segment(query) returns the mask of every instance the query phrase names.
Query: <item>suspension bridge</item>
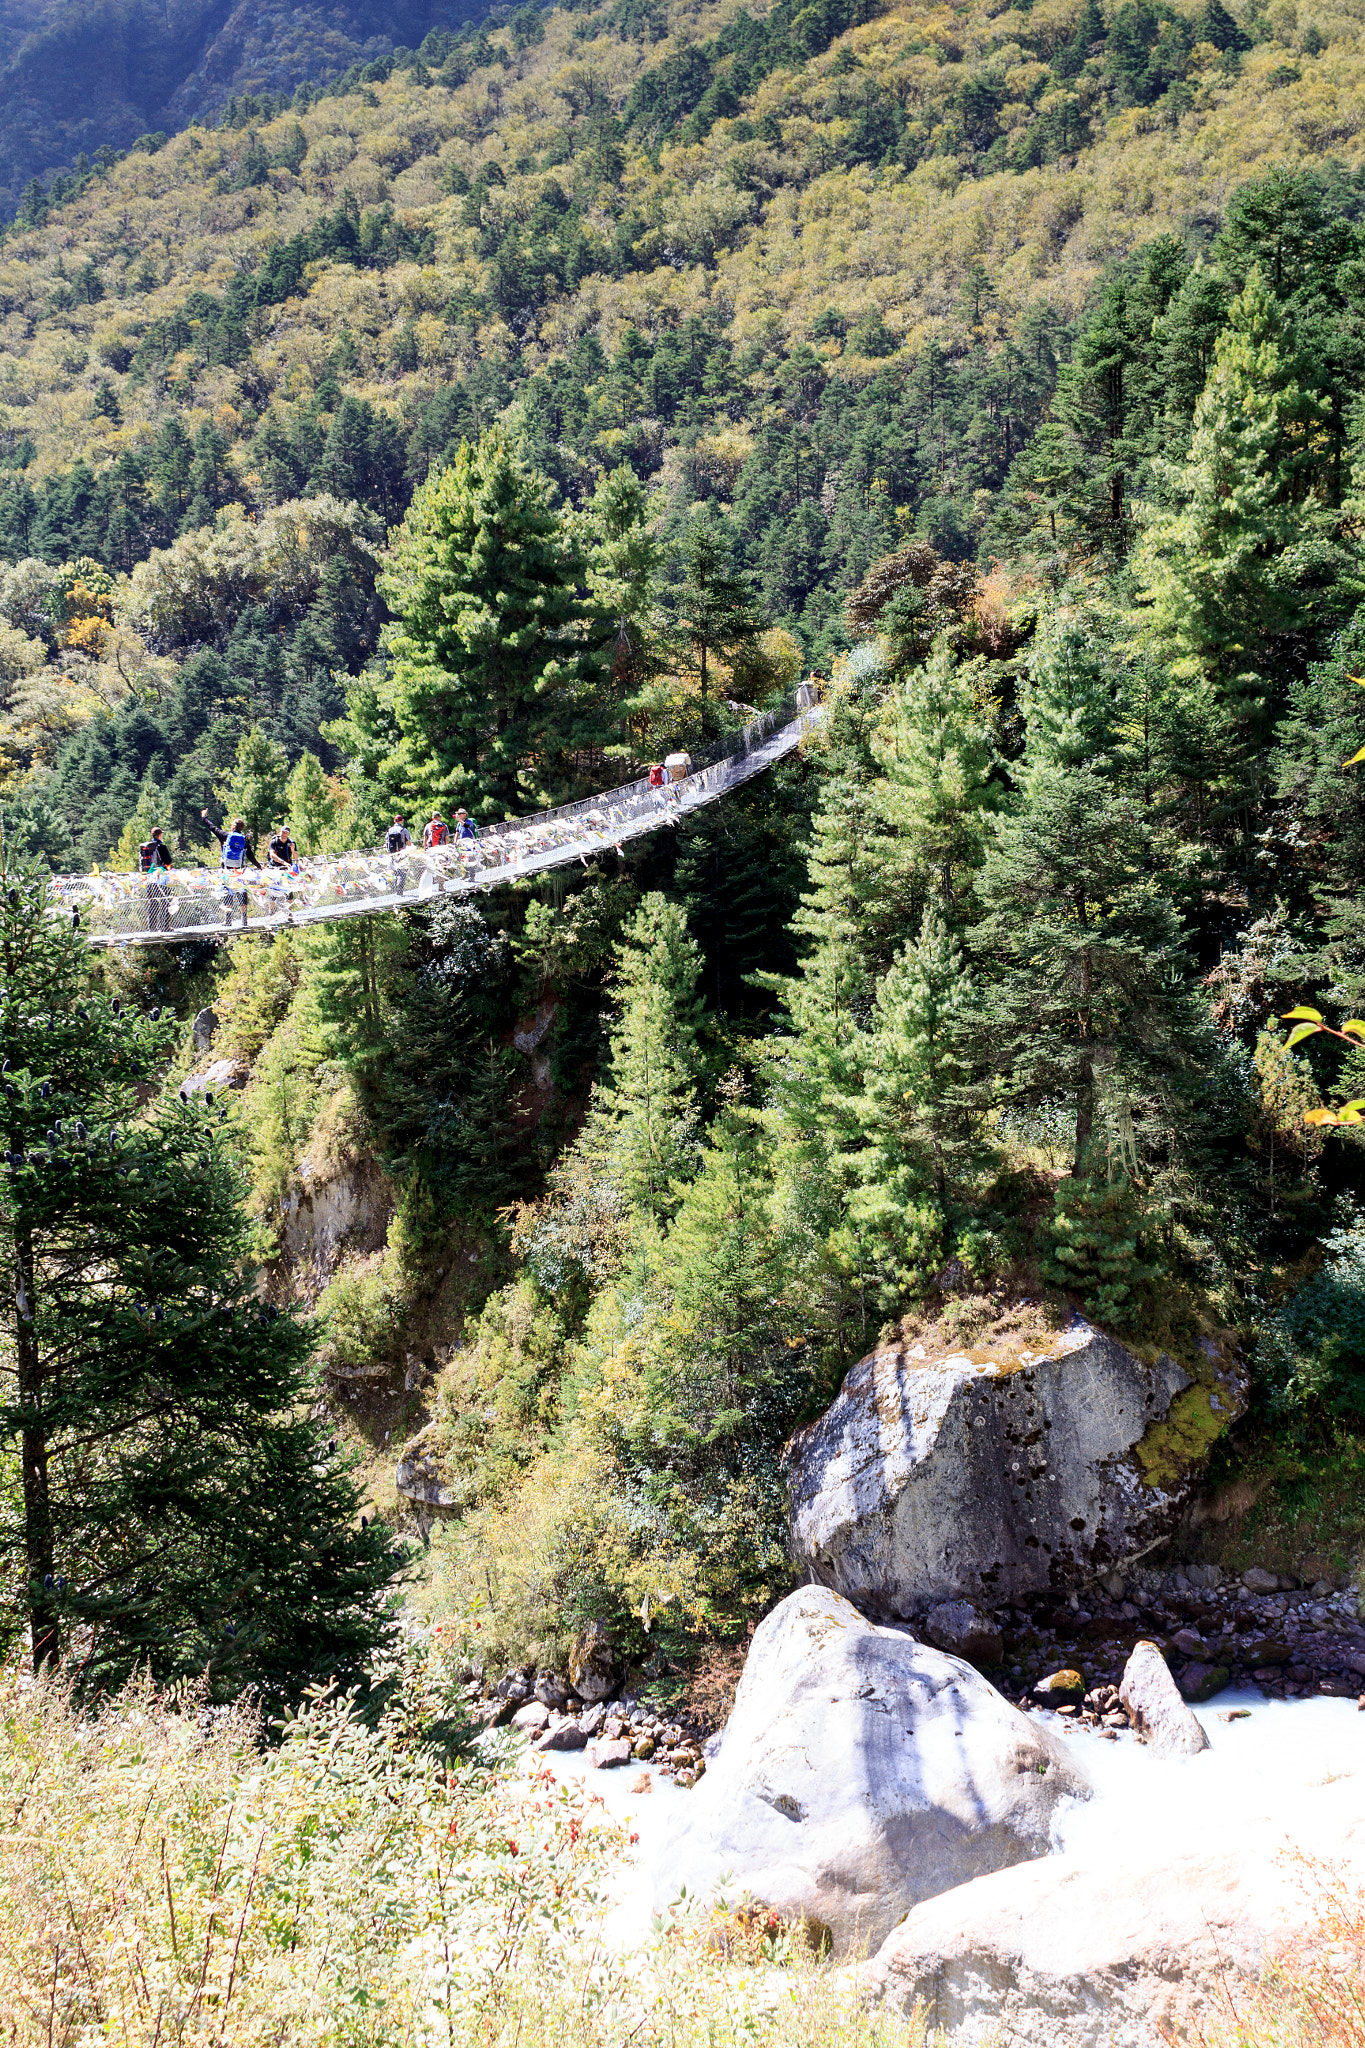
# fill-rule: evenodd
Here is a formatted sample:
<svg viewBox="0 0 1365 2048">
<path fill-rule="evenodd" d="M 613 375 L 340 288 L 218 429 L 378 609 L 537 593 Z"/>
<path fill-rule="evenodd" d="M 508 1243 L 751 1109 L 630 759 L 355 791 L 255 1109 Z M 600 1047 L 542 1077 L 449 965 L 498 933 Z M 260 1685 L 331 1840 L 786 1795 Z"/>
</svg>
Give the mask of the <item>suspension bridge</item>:
<svg viewBox="0 0 1365 2048">
<path fill-rule="evenodd" d="M 773 708 L 715 746 L 686 773 L 662 790 L 643 779 L 567 806 L 482 827 L 478 840 L 453 840 L 437 848 L 411 847 L 398 854 L 363 850 L 300 861 L 291 869 L 172 868 L 153 874 L 114 872 L 52 877 L 53 906 L 69 914 L 93 946 L 154 946 L 425 906 L 446 895 L 460 896 L 622 848 L 627 841 L 666 827 L 760 774 L 797 747 L 823 716 L 814 683 L 804 683 Z"/>
</svg>

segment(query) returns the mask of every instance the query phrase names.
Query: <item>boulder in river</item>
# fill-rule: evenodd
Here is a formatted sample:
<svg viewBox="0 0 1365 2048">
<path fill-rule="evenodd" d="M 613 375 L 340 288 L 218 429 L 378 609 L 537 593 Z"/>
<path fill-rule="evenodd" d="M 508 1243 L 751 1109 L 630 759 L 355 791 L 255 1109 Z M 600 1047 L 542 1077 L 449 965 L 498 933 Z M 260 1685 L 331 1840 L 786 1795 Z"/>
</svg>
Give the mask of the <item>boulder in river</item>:
<svg viewBox="0 0 1365 2048">
<path fill-rule="evenodd" d="M 662 1909 L 680 1894 L 749 1896 L 784 1917 L 828 1932 L 836 1954 L 879 1942 L 915 1903 L 991 1870 L 1047 1853 L 1053 1812 L 1061 1798 L 1089 1796 L 1087 1773 L 1056 1734 L 1018 1711 L 965 1662 L 919 1642 L 900 1628 L 873 1624 L 836 1593 L 811 1585 L 790 1596 L 761 1623 L 753 1639 L 720 1752 L 663 1843 L 657 1864 L 656 1903 Z"/>
<path fill-rule="evenodd" d="M 1183 1698 L 1156 1643 L 1141 1639 L 1130 1654 L 1118 1692 L 1140 1741 L 1148 1743 L 1156 1756 L 1196 1755 L 1209 1747 L 1207 1734 Z"/>
<path fill-rule="evenodd" d="M 1200 2039 L 1210 2018 L 1242 2004 L 1241 1986 L 1284 1946 L 1310 1931 L 1323 1900 L 1287 1848 L 1282 1817 L 1243 1820 L 1202 1851 L 1177 1855 L 1119 1847 L 1099 1858 L 1066 1853 L 988 1875 L 916 1907 L 859 1974 L 869 1999 L 919 2016 L 930 2037 L 942 2028 L 959 2048 L 993 2048 L 1003 2040 L 1018 2048 L 1157 2048 L 1157 2043 Z M 1307 1792 L 1295 1813 L 1295 1841 L 1310 1857 L 1348 1873 L 1351 1889 L 1365 1877 L 1365 1790 L 1348 1780 Z"/>
<path fill-rule="evenodd" d="M 1050 1588 L 1087 1583 L 1147 1551 L 1173 1533 L 1210 1445 L 1245 1404 L 1245 1375 L 1236 1359 L 1207 1344 L 1197 1374 L 1163 1353 L 1152 1364 L 1077 1315 L 1066 1329 L 1023 1339 L 1016 1334 L 946 1355 L 926 1356 L 923 1346 L 887 1345 L 853 1366 L 832 1406 L 788 1446 L 792 1553 L 811 1575 L 879 1616 L 909 1618 L 938 1603 L 968 1600 L 988 1608 Z"/>
<path fill-rule="evenodd" d="M 571 1650 L 569 1662 L 569 1680 L 575 1694 L 584 1701 L 597 1703 L 608 1699 L 615 1690 L 614 1656 L 607 1630 L 601 1622 L 593 1621 L 583 1630 Z"/>
</svg>

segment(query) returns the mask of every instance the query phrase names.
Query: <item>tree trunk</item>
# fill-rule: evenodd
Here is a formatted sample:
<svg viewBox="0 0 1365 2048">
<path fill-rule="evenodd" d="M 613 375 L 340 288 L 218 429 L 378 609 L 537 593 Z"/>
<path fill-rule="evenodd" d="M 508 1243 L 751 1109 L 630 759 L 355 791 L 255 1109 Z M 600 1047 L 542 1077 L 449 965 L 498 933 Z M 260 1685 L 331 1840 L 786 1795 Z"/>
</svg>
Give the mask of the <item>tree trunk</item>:
<svg viewBox="0 0 1365 2048">
<path fill-rule="evenodd" d="M 46 1431 L 42 1415 L 42 1379 L 34 1318 L 36 1308 L 32 1238 L 26 1229 L 15 1232 L 21 1303 L 16 1316 L 19 1404 L 25 1415 L 21 1449 L 32 1662 L 36 1673 L 45 1663 L 56 1663 L 60 1652 L 58 1622 L 50 1596 L 45 1589 L 54 1572 L 53 1533 L 47 1455 Z"/>
</svg>

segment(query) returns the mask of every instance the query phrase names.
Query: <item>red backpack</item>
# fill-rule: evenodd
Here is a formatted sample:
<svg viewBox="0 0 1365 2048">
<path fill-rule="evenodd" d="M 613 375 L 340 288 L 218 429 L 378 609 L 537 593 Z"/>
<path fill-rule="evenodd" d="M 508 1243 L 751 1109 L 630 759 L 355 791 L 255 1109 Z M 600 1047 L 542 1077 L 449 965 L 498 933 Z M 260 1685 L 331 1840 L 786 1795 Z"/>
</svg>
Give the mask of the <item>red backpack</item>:
<svg viewBox="0 0 1365 2048">
<path fill-rule="evenodd" d="M 448 838 L 448 830 L 446 824 L 439 820 L 433 820 L 428 826 L 426 835 L 428 845 L 433 847 L 445 844 Z"/>
<path fill-rule="evenodd" d="M 664 786 L 664 772 L 661 765 L 656 764 L 649 770 L 648 783 L 651 788 L 658 788 Z"/>
</svg>

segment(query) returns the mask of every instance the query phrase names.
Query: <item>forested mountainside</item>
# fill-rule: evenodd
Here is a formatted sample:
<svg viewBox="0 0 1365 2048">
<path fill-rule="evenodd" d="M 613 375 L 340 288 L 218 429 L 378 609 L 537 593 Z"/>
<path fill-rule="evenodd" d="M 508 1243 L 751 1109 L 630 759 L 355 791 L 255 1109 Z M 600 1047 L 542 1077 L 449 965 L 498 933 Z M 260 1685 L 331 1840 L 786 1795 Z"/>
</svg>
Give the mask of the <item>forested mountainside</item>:
<svg viewBox="0 0 1365 2048">
<path fill-rule="evenodd" d="M 843 601 L 878 557 L 915 532 L 952 560 L 1011 546 L 1036 429 L 1077 450 L 1080 512 L 1143 484 L 1164 435 L 1158 398 L 1189 420 L 1223 286 L 1198 270 L 1160 334 L 1141 333 L 1207 252 L 1233 190 L 1255 164 L 1329 158 L 1322 202 L 1333 219 L 1355 217 L 1360 57 L 1352 17 L 1256 16 L 1245 30 L 1226 11 L 1056 8 L 871 11 L 864 0 L 830 0 L 813 12 L 522 11 L 506 29 L 440 37 L 388 76 L 266 119 L 251 104 L 88 177 L 78 195 L 12 232 L 0 255 L 0 548 L 57 565 L 80 558 L 179 589 L 213 524 L 259 544 L 258 514 L 321 494 L 354 506 L 358 549 L 401 513 L 419 479 L 497 417 L 512 417 L 535 463 L 581 506 L 602 467 L 629 462 L 673 536 L 694 502 L 722 508 L 738 566 L 756 576 L 766 615 L 821 665 L 850 640 Z M 341 707 L 333 676 L 371 653 L 382 613 L 352 549 L 342 602 L 289 654 L 324 564 L 261 607 L 194 573 L 200 609 L 127 613 L 118 660 L 87 660 L 59 621 L 10 660 L 35 670 L 5 722 L 12 772 L 55 772 L 81 859 L 98 858 L 119 833 L 103 799 L 113 774 L 139 783 L 156 751 L 181 769 L 180 830 L 208 790 L 185 733 L 172 745 L 138 722 L 168 664 L 237 639 L 228 667 L 287 746 L 292 682 L 245 679 L 282 660 L 315 704 L 298 731 L 333 766 L 322 724 Z M 1080 360 L 1102 361 L 1115 317 L 1143 366 L 1107 400 L 1100 370 L 1077 382 Z M 1151 309 L 1118 315 L 1098 287 L 1156 263 Z M 72 736 L 100 704 L 100 767 Z M 141 739 L 120 740 L 134 700 Z"/>
<path fill-rule="evenodd" d="M 422 1 L 317 0 L 311 5 L 272 4 L 266 0 L 177 0 L 154 6 L 150 0 L 13 0 L 0 11 L 0 214 L 10 215 L 31 180 L 57 168 L 80 180 L 87 160 L 125 149 L 139 136 L 177 130 L 191 120 L 213 118 L 233 95 L 271 95 L 286 101 L 301 84 L 327 82 L 403 47 L 418 45 L 434 26 L 448 27 L 486 11 L 473 0 L 455 9 Z"/>
<path fill-rule="evenodd" d="M 386 818 L 463 805 L 481 822 L 607 787 L 677 745 L 709 742 L 813 668 L 827 684 L 821 739 L 727 804 L 573 873 L 400 917 L 102 963 L 120 1003 L 217 1012 L 261 1256 L 307 1298 L 340 1428 L 383 1461 L 419 1420 L 455 1524 L 434 1598 L 479 1621 L 488 1659 L 558 1659 L 581 1622 L 601 1619 L 632 1657 L 741 1631 L 785 1584 L 781 1444 L 884 1328 L 950 1339 L 1077 1305 L 1196 1375 L 1151 1470 L 1201 1456 L 1223 1428 L 1200 1343 L 1233 1332 L 1255 1363 L 1257 1408 L 1236 1451 L 1302 1509 L 1308 1473 L 1331 1554 L 1359 1542 L 1365 1313 L 1357 1110 L 1362 1029 L 1289 1047 L 1275 1013 L 1305 1004 L 1352 1021 L 1362 1007 L 1360 738 L 1365 241 L 1360 26 L 1347 12 L 1044 4 L 657 9 L 618 2 L 447 33 L 346 89 L 245 105 L 31 201 L 0 249 L 0 666 L 6 843 L 57 865 L 132 864 L 153 823 L 190 859 L 215 857 L 199 811 L 239 810 L 259 839 L 287 811 L 307 852 L 376 840 Z M 335 1181 L 357 1221 L 347 1257 L 303 1272 L 291 1218 Z"/>
</svg>

